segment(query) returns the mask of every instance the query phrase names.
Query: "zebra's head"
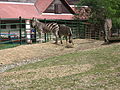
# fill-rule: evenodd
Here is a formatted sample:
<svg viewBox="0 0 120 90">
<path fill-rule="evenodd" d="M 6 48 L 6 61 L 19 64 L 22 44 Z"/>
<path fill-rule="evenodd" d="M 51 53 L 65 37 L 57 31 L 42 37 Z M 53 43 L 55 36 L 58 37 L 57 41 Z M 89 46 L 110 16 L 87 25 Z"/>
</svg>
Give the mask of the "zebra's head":
<svg viewBox="0 0 120 90">
<path fill-rule="evenodd" d="M 40 22 L 35 18 L 33 16 L 31 23 L 33 28 L 35 28 L 36 27 L 38 22 Z"/>
<path fill-rule="evenodd" d="M 42 22 L 39 22 L 39 20 L 33 17 L 31 21 L 32 28 L 35 28 L 38 32 L 42 32 L 41 31 L 43 32 L 43 24 Z"/>
</svg>

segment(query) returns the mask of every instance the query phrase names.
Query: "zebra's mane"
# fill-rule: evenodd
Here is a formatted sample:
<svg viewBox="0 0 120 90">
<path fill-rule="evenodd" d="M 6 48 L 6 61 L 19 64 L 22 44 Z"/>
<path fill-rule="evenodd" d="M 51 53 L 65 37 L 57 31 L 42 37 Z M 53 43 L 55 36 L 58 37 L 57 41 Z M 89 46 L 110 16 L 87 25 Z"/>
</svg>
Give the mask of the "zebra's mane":
<svg viewBox="0 0 120 90">
<path fill-rule="evenodd" d="M 38 23 L 42 23 L 38 21 L 39 20 L 37 19 L 34 20 Z"/>
<path fill-rule="evenodd" d="M 51 32 L 54 30 L 58 27 L 59 29 L 59 25 L 56 23 L 44 23 L 39 21 L 38 19 L 34 18 L 33 20 L 35 24 L 36 30 L 39 31 L 41 30 L 46 33 Z"/>
</svg>

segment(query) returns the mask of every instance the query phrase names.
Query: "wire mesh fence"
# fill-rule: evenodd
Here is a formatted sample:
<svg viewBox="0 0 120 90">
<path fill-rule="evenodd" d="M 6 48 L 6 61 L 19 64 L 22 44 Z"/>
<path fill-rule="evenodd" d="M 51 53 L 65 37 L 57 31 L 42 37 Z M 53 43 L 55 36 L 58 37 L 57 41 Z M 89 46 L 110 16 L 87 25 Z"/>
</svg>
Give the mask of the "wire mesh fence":
<svg viewBox="0 0 120 90">
<path fill-rule="evenodd" d="M 75 39 L 80 38 L 84 39 L 85 37 L 85 32 L 86 26 L 85 22 L 87 21 L 73 20 L 49 20 L 43 19 L 45 20 L 40 20 L 40 22 L 46 23 L 50 23 L 55 22 L 59 24 L 63 24 L 70 27 L 72 31 L 73 35 L 74 40 Z M 44 38 L 44 42 L 52 40 L 55 38 L 54 35 L 51 34 L 51 33 L 47 33 L 49 34 L 46 34 L 42 37 L 44 37 L 43 40 Z"/>
<path fill-rule="evenodd" d="M 13 47 L 17 45 L 21 44 L 25 41 L 26 35 L 25 29 L 25 25 L 24 18 L 23 20 L 20 16 L 20 18 L 12 19 L 6 19 L 0 18 L 0 46 L 1 50 L 3 46 L 3 48 L 6 47 L 6 48 L 9 47 Z"/>
<path fill-rule="evenodd" d="M 9 44 L 12 44 L 13 46 L 21 44 L 27 44 L 27 42 L 26 42 L 28 38 L 27 39 L 27 35 L 29 35 L 30 39 L 32 42 L 32 43 L 36 43 L 40 41 L 41 40 L 43 42 L 47 42 L 53 40 L 55 40 L 55 38 L 53 34 L 51 33 L 44 34 L 44 33 L 40 35 L 36 31 L 35 29 L 31 27 L 30 29 L 31 29 L 30 33 L 27 33 L 26 26 L 26 20 L 28 20 L 20 17 L 19 18 L 13 19 L 5 19 L 1 18 L 0 21 L 0 44 L 3 44 L 0 46 L 4 46 L 6 44 L 9 48 Z M 50 23 L 55 22 L 59 24 L 63 24 L 67 26 L 71 27 L 71 28 L 73 35 L 73 39 L 82 38 L 80 39 L 88 38 L 92 38 L 95 36 L 92 33 L 92 29 L 88 27 L 87 20 L 82 21 L 80 20 L 49 20 L 43 19 L 45 20 L 38 20 L 41 22 L 46 23 Z"/>
<path fill-rule="evenodd" d="M 3 46 L 8 47 L 6 46 L 11 47 L 13 47 L 17 45 L 26 44 L 28 43 L 26 42 L 28 38 L 27 39 L 27 35 L 29 35 L 30 39 L 32 42 L 32 43 L 36 43 L 40 41 L 41 40 L 43 42 L 47 42 L 55 39 L 54 35 L 51 33 L 44 34 L 44 33 L 40 35 L 37 33 L 35 29 L 31 27 L 30 33 L 27 33 L 26 28 L 26 24 L 27 26 L 26 21 L 28 19 L 26 19 L 19 17 L 20 18 L 12 19 L 6 19 L 0 18 L 0 47 L 5 47 Z M 59 24 L 63 24 L 67 26 L 71 27 L 73 35 L 73 39 L 79 39 L 77 38 L 83 39 L 87 38 L 88 39 L 100 39 L 101 37 L 101 29 L 104 29 L 100 27 L 102 26 L 96 28 L 96 26 L 87 20 L 82 21 L 80 20 L 49 20 L 43 19 L 45 20 L 38 20 L 41 22 L 46 23 L 50 23 L 55 22 Z M 118 27 L 120 25 L 117 25 L 117 27 L 114 24 L 114 27 L 113 27 L 110 35 L 111 39 L 120 39 L 120 27 Z"/>
</svg>

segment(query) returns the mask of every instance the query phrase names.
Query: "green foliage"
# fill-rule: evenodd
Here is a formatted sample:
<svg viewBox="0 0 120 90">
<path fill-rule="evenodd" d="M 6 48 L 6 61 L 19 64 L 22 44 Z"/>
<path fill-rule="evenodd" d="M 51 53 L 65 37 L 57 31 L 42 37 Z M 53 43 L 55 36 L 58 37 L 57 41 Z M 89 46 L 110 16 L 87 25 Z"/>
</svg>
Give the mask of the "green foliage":
<svg viewBox="0 0 120 90">
<path fill-rule="evenodd" d="M 104 18 L 116 18 L 114 17 L 119 18 L 120 16 L 120 0 L 80 0 L 79 4 L 77 5 L 80 6 L 89 6 L 91 8 L 92 12 L 91 11 L 92 17 L 92 18 L 97 19 L 101 19 L 99 20 L 103 19 L 104 21 Z"/>
<path fill-rule="evenodd" d="M 111 18 L 115 17 L 119 18 L 120 16 L 120 0 L 104 0 L 106 1 L 103 0 L 105 9 L 107 13 L 106 12 L 106 17 Z"/>
<path fill-rule="evenodd" d="M 120 28 L 120 18 L 112 18 L 113 26 L 116 27 Z"/>
</svg>

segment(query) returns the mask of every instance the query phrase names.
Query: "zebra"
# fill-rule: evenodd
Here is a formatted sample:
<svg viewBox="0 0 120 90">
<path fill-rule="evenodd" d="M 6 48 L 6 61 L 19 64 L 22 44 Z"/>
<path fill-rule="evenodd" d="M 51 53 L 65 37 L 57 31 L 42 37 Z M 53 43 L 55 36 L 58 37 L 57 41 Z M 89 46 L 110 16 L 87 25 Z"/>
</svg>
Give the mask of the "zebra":
<svg viewBox="0 0 120 90">
<path fill-rule="evenodd" d="M 58 44 L 58 37 L 59 25 L 56 23 L 43 23 L 38 21 L 38 19 L 34 18 L 33 17 L 31 24 L 32 22 L 32 27 L 36 29 L 39 35 L 40 35 L 43 33 L 53 33 L 56 39 L 55 42 L 55 44 Z M 40 37 L 41 36 L 39 36 L 39 37 Z"/>
<path fill-rule="evenodd" d="M 111 31 L 112 27 L 112 20 L 110 19 L 105 19 L 104 28 L 104 41 L 107 43 L 109 43 L 109 35 Z"/>
<path fill-rule="evenodd" d="M 68 42 L 73 44 L 72 37 L 72 33 L 71 28 L 65 25 L 60 25 L 56 23 L 44 23 L 40 22 L 35 18 L 33 18 L 32 21 L 32 26 L 34 29 L 35 27 L 39 35 L 41 35 L 41 33 L 51 33 L 52 32 L 56 38 L 56 40 L 55 44 L 58 44 L 58 40 L 60 37 L 61 43 L 62 44 L 63 44 L 62 41 L 62 36 L 65 36 L 66 38 L 66 44 L 68 40 L 67 41 L 67 36 L 69 40 L 70 41 Z"/>
<path fill-rule="evenodd" d="M 62 37 L 63 35 L 66 39 L 66 45 L 67 43 L 69 38 L 69 43 L 72 43 L 74 45 L 72 38 L 72 34 L 73 36 L 71 28 L 63 24 L 64 25 L 59 25 L 59 28 L 58 35 L 61 41 L 61 44 L 63 44 L 61 36 Z"/>
</svg>

